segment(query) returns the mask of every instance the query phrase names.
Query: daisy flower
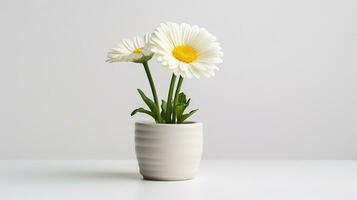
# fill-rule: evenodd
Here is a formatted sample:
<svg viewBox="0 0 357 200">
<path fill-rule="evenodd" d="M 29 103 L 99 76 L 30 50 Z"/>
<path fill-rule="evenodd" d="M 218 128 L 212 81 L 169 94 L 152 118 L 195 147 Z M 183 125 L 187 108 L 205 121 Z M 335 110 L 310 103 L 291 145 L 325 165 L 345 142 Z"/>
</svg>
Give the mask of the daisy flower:
<svg viewBox="0 0 357 200">
<path fill-rule="evenodd" d="M 208 78 L 215 75 L 215 70 L 219 70 L 216 64 L 221 63 L 223 54 L 221 50 L 220 44 L 216 42 L 216 38 L 205 29 L 195 25 L 193 26 L 184 23 L 180 24 L 168 22 L 169 23 L 162 24 L 155 30 L 151 37 L 151 50 L 157 57 L 158 62 L 168 69 L 172 71 L 175 75 L 190 78 L 193 76 L 197 78 L 202 76 Z"/>
<path fill-rule="evenodd" d="M 142 63 L 147 61 L 151 59 L 153 54 L 150 50 L 148 43 L 149 43 L 150 39 L 150 34 L 146 34 L 143 38 L 138 36 L 133 38 L 132 40 L 128 39 L 123 39 L 122 42 L 117 45 L 117 47 L 111 49 L 109 53 L 108 54 L 108 58 L 107 62 L 133 62 Z"/>
</svg>

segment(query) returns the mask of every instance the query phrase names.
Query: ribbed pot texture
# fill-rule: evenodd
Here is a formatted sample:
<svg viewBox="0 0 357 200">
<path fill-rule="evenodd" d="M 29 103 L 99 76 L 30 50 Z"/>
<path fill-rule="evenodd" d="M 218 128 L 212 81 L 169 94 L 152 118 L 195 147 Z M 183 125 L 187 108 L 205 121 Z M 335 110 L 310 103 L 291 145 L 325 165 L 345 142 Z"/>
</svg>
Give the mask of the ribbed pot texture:
<svg viewBox="0 0 357 200">
<path fill-rule="evenodd" d="M 196 122 L 181 124 L 160 124 L 141 122 L 137 122 L 135 125 L 135 147 L 137 159 L 139 164 L 140 172 L 145 179 L 156 180 L 186 180 L 194 178 L 199 169 L 199 165 L 201 160 L 203 140 L 202 133 L 202 123 L 194 123 Z"/>
</svg>

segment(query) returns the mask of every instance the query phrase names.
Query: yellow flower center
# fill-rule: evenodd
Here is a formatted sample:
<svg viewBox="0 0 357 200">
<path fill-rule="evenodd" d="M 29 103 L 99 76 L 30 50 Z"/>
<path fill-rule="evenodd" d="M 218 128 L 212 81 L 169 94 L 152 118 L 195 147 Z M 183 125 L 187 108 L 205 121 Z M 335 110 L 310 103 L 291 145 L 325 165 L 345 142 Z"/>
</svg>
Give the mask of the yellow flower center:
<svg viewBox="0 0 357 200">
<path fill-rule="evenodd" d="M 190 63 L 196 60 L 198 56 L 196 50 L 190 46 L 186 45 L 180 45 L 182 46 L 177 46 L 173 49 L 172 54 L 174 57 L 180 61 L 187 63 Z"/>
<path fill-rule="evenodd" d="M 143 48 L 137 48 L 132 52 L 135 53 L 141 53 L 141 52 Z"/>
</svg>

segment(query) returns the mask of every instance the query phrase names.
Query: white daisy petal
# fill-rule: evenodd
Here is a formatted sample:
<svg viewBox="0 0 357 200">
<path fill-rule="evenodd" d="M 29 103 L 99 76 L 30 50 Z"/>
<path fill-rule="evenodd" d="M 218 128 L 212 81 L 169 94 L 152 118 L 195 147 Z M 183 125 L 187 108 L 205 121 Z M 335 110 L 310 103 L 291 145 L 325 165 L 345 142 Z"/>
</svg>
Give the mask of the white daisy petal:
<svg viewBox="0 0 357 200">
<path fill-rule="evenodd" d="M 217 63 L 221 63 L 223 54 L 220 46 L 215 37 L 206 30 L 195 25 L 193 26 L 186 24 L 180 24 L 169 22 L 159 26 L 152 35 L 150 43 L 152 52 L 156 53 L 158 62 L 175 74 L 184 77 L 190 78 L 194 76 L 197 78 L 203 76 L 208 78 L 214 76 L 216 70 L 220 69 L 216 65 Z"/>
<path fill-rule="evenodd" d="M 197 78 L 200 78 L 200 72 L 196 70 L 195 66 L 191 64 L 191 68 L 190 66 L 189 70 L 193 75 L 194 76 Z"/>
<path fill-rule="evenodd" d="M 140 63 L 148 61 L 151 58 L 153 54 L 150 47 L 149 42 L 150 42 L 151 34 L 147 34 L 143 37 L 135 37 L 131 40 L 127 39 L 123 39 L 121 43 L 118 44 L 116 48 L 112 48 L 108 54 L 108 58 L 107 62 L 140 62 Z"/>
<path fill-rule="evenodd" d="M 135 47 L 132 40 L 127 39 L 123 39 L 122 43 L 124 47 L 130 51 L 136 50 L 135 49 Z"/>
</svg>

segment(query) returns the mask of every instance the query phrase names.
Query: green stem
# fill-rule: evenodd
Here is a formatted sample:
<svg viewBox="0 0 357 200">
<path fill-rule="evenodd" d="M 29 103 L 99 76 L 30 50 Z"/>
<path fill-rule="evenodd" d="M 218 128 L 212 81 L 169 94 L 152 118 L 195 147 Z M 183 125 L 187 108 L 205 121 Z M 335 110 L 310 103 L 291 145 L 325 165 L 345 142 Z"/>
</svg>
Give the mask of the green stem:
<svg viewBox="0 0 357 200">
<path fill-rule="evenodd" d="M 171 79 L 169 91 L 167 101 L 167 108 L 166 119 L 166 123 L 171 123 L 171 119 L 172 105 L 172 100 L 173 92 L 175 84 L 176 78 L 175 74 L 172 74 L 172 78 Z"/>
<path fill-rule="evenodd" d="M 183 82 L 183 78 L 181 75 L 180 77 L 177 85 L 175 94 L 174 99 L 173 108 L 174 106 L 173 113 L 173 117 L 172 119 L 173 123 L 176 123 L 176 113 L 175 108 L 177 104 L 178 97 L 180 92 L 182 83 Z"/>
<path fill-rule="evenodd" d="M 158 122 L 162 121 L 161 120 L 160 112 L 160 108 L 158 99 L 156 90 L 150 70 L 147 62 L 143 62 L 143 63 L 147 77 L 149 81 L 152 92 L 152 93 L 154 100 L 155 103 L 157 107 L 158 112 L 156 113 Z"/>
</svg>

